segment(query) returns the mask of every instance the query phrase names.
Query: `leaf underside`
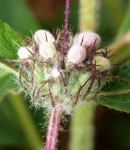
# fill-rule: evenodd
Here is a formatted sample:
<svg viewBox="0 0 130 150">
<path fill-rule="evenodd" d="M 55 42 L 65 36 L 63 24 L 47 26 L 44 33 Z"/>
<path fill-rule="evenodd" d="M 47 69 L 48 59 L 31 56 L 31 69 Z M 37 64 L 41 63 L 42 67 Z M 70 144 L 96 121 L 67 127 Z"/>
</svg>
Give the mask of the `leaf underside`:
<svg viewBox="0 0 130 150">
<path fill-rule="evenodd" d="M 3 147 L 9 146 L 13 146 L 22 147 L 25 149 L 29 149 L 34 150 L 43 148 L 42 147 L 42 145 L 39 133 L 38 133 L 35 125 L 31 117 L 29 112 L 26 107 L 25 102 L 20 95 L 17 94 L 13 91 L 8 91 L 6 95 L 1 99 L 0 100 L 0 149 Z"/>
<path fill-rule="evenodd" d="M 104 92 L 109 92 L 125 90 L 130 89 L 130 60 L 122 64 L 115 69 L 114 69 L 113 73 L 112 77 L 113 75 L 113 82 L 108 83 L 104 86 L 103 91 Z M 126 93 L 122 94 L 123 93 L 117 93 L 119 94 L 105 95 L 101 95 L 97 101 L 97 103 L 108 107 L 111 108 L 121 111 L 125 112 L 130 113 L 130 93 Z M 114 76 L 118 76 L 116 75 L 120 76 L 115 79 L 114 80 Z"/>
</svg>

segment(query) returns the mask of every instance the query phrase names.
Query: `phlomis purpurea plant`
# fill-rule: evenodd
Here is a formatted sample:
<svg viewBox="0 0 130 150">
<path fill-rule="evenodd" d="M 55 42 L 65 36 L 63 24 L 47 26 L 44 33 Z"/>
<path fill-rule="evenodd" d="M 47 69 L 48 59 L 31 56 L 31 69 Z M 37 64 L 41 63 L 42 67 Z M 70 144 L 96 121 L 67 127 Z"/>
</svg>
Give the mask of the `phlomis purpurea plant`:
<svg viewBox="0 0 130 150">
<path fill-rule="evenodd" d="M 65 22 L 64 29 L 58 30 L 56 31 L 55 36 L 48 31 L 43 29 L 36 31 L 28 41 L 24 47 L 20 45 L 17 53 L 18 57 L 18 63 L 19 71 L 18 82 L 21 90 L 23 90 L 28 96 L 30 94 L 31 104 L 36 107 L 42 107 L 46 108 L 50 117 L 49 122 L 46 140 L 45 150 L 56 150 L 57 139 L 60 121 L 65 114 L 71 114 L 73 110 L 83 103 L 93 100 L 98 97 L 102 88 L 105 84 L 111 80 L 111 73 L 112 65 L 110 62 L 108 53 L 110 52 L 104 49 L 106 48 L 100 46 L 101 39 L 98 34 L 90 31 L 80 32 L 75 35 L 73 35 L 72 31 L 68 30 L 69 9 L 70 5 L 70 0 L 66 0 L 66 5 Z"/>
<path fill-rule="evenodd" d="M 39 30 L 35 32 L 30 40 L 29 44 L 24 47 L 20 47 L 18 50 L 19 64 L 19 79 L 20 86 L 31 98 L 32 105 L 39 107 L 44 107 L 49 111 L 50 117 L 47 134 L 45 150 L 54 150 L 56 147 L 59 124 L 63 114 L 71 114 L 74 108 L 83 103 L 92 100 L 97 97 L 102 87 L 105 83 L 111 79 L 109 75 L 111 64 L 107 56 L 107 51 L 100 47 L 100 43 L 101 39 L 99 35 L 93 32 L 85 31 L 87 32 L 78 33 L 74 36 L 68 29 L 69 7 L 71 1 L 67 0 L 66 3 L 66 10 L 65 23 L 64 30 L 57 30 L 55 38 L 49 31 L 43 30 Z"/>
</svg>

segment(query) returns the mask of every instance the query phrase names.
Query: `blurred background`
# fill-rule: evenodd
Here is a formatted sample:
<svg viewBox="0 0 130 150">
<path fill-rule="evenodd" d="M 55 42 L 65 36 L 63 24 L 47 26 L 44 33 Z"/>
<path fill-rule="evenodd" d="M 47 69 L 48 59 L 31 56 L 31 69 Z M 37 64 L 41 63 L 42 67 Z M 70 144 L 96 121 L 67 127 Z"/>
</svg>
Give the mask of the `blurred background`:
<svg viewBox="0 0 130 150">
<path fill-rule="evenodd" d="M 14 82 L 14 77 L 6 72 L 0 69 L 0 150 L 36 150 L 41 144 L 45 142 L 45 137 L 47 122 L 46 112 L 42 108 L 38 110 L 34 108 L 30 107 L 29 98 L 23 95 L 25 94 L 13 96 L 9 93 L 5 94 L 11 89 L 17 90 L 17 83 Z M 20 34 L 24 36 L 31 36 L 31 32 L 34 32 L 38 29 L 46 29 L 53 32 L 58 28 L 63 28 L 64 22 L 65 0 L 0 0 L 0 20 L 8 24 L 16 31 Z M 130 150 L 130 115 L 125 113 L 118 112 L 114 110 L 111 110 L 102 106 L 97 106 L 95 114 L 95 118 L 94 122 L 95 126 L 95 150 Z M 97 32 L 102 38 L 102 43 L 109 45 L 114 39 L 117 35 L 117 33 L 121 26 L 125 16 L 129 0 L 98 0 L 97 9 L 96 7 L 98 13 L 97 18 Z M 64 129 L 59 135 L 59 150 L 68 150 L 69 136 L 70 116 L 66 116 L 67 120 L 62 125 Z M 79 0 L 71 0 L 70 22 L 69 22 L 73 32 L 76 33 L 78 30 L 78 8 Z M 17 99 L 17 103 L 14 102 L 13 99 Z"/>
</svg>

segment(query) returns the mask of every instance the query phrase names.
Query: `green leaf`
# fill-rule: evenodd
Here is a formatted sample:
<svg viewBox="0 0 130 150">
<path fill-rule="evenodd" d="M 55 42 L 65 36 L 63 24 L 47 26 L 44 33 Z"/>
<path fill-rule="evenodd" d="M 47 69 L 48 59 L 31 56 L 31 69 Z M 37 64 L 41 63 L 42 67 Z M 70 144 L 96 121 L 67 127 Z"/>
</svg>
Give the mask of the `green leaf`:
<svg viewBox="0 0 130 150">
<path fill-rule="evenodd" d="M 1 78 L 6 75 L 8 74 L 8 72 L 2 69 L 0 69 L 0 78 Z"/>
<path fill-rule="evenodd" d="M 8 93 L 0 103 L 0 147 L 9 146 L 15 146 L 13 145 L 21 146 L 25 149 L 35 150 L 39 150 L 43 148 L 42 143 L 37 130 L 33 121 L 25 105 L 25 103 L 23 99 L 17 94 L 11 91 L 11 92 Z"/>
<path fill-rule="evenodd" d="M 12 80 L 13 76 L 12 78 L 10 74 L 7 74 L 3 76 L 0 78 L 0 84 L 2 85 L 0 89 L 0 97 L 1 97 L 6 94 L 6 93 L 8 90 L 13 88 L 15 86 L 13 84 L 15 83 L 12 82 L 13 78 Z"/>
<path fill-rule="evenodd" d="M 17 78 L 19 75 L 18 71 L 14 66 L 13 68 L 13 64 L 12 66 L 10 62 L 10 64 L 2 61 L 0 59 L 0 69 L 1 69 L 9 73 L 14 74 Z"/>
<path fill-rule="evenodd" d="M 100 104 L 106 106 L 106 107 L 114 109 L 120 111 L 130 113 L 130 94 L 121 94 L 119 95 L 104 96 L 101 96 L 99 102 L 98 100 L 98 104 Z"/>
<path fill-rule="evenodd" d="M 31 35 L 31 31 L 34 31 L 38 29 L 39 27 L 39 26 L 36 20 L 34 15 L 29 6 L 27 6 L 27 2 L 24 0 L 11 0 L 13 1 L 6 0 L 2 1 L 2 0 L 0 2 L 0 17 L 3 21 L 8 23 L 12 28 L 23 35 Z"/>
<path fill-rule="evenodd" d="M 129 60 L 115 69 L 114 68 L 113 77 L 116 75 L 117 75 L 120 77 L 116 79 L 113 78 L 113 82 L 108 83 L 103 89 L 103 92 L 105 92 L 101 94 L 99 100 L 97 100 L 97 103 L 117 110 L 126 112 L 130 113 L 130 90 L 127 89 L 130 89 L 130 60 Z"/>
<path fill-rule="evenodd" d="M 10 106 L 9 102 L 5 97 L 1 103 L 0 101 L 0 148 L 4 147 L 3 148 L 3 150 L 5 146 L 20 146 L 21 148 L 22 144 L 25 148 L 26 146 L 26 140 L 24 138 L 23 134 L 22 134 L 14 116 L 16 116 L 16 114 L 14 114 L 14 110 L 13 112 Z M 21 142 L 22 141 L 24 142 Z"/>
<path fill-rule="evenodd" d="M 0 68 L 6 70 L 6 71 L 11 73 L 15 75 L 16 76 L 18 76 L 18 72 L 17 70 L 8 59 L 13 59 L 17 58 L 17 54 L 18 46 L 17 44 L 22 45 L 20 46 L 24 45 L 23 41 L 22 40 L 15 31 L 13 31 L 6 23 L 2 23 L 0 20 Z M 7 58 L 8 62 L 3 61 L 6 60 Z"/>
<path fill-rule="evenodd" d="M 17 53 L 18 47 L 16 43 L 20 44 L 18 45 L 23 45 L 23 43 L 21 39 L 16 32 L 11 29 L 7 24 L 0 21 L 0 57 L 6 58 L 10 58 L 14 59 L 17 58 Z"/>
</svg>

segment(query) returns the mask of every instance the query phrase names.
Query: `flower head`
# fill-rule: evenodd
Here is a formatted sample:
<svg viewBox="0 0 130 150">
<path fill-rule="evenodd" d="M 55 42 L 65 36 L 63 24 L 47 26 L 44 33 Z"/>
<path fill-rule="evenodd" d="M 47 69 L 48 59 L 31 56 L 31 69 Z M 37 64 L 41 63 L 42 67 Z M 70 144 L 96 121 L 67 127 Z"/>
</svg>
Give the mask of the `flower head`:
<svg viewBox="0 0 130 150">
<path fill-rule="evenodd" d="M 109 60 L 102 55 L 98 56 L 95 51 L 99 50 L 96 48 L 100 42 L 100 37 L 96 33 L 88 32 L 81 33 L 73 37 L 71 33 L 67 41 L 67 50 L 64 54 L 64 46 L 63 41 L 60 40 L 63 38 L 58 36 L 62 36 L 63 31 L 57 36 L 56 41 L 53 36 L 49 31 L 43 30 L 39 30 L 35 32 L 32 41 L 32 46 L 27 44 L 27 47 L 23 47 L 18 50 L 19 59 L 25 58 L 31 60 L 27 65 L 23 65 L 22 70 L 20 70 L 20 75 L 19 80 L 21 85 L 26 88 L 26 85 L 28 90 L 26 90 L 27 94 L 30 94 L 31 99 L 34 105 L 38 107 L 40 106 L 45 107 L 49 109 L 53 106 L 59 107 L 59 102 L 62 110 L 66 113 L 70 113 L 75 105 L 80 103 L 84 100 L 92 99 L 100 88 L 97 84 L 99 79 L 102 82 L 106 82 L 103 80 L 101 80 L 102 76 L 102 71 L 103 73 L 110 68 L 110 64 Z M 33 52 L 33 49 L 37 49 L 37 51 Z M 24 80 L 20 77 L 24 75 Z M 70 67 L 72 63 L 72 67 Z M 99 85 L 102 86 L 103 84 Z"/>
</svg>

